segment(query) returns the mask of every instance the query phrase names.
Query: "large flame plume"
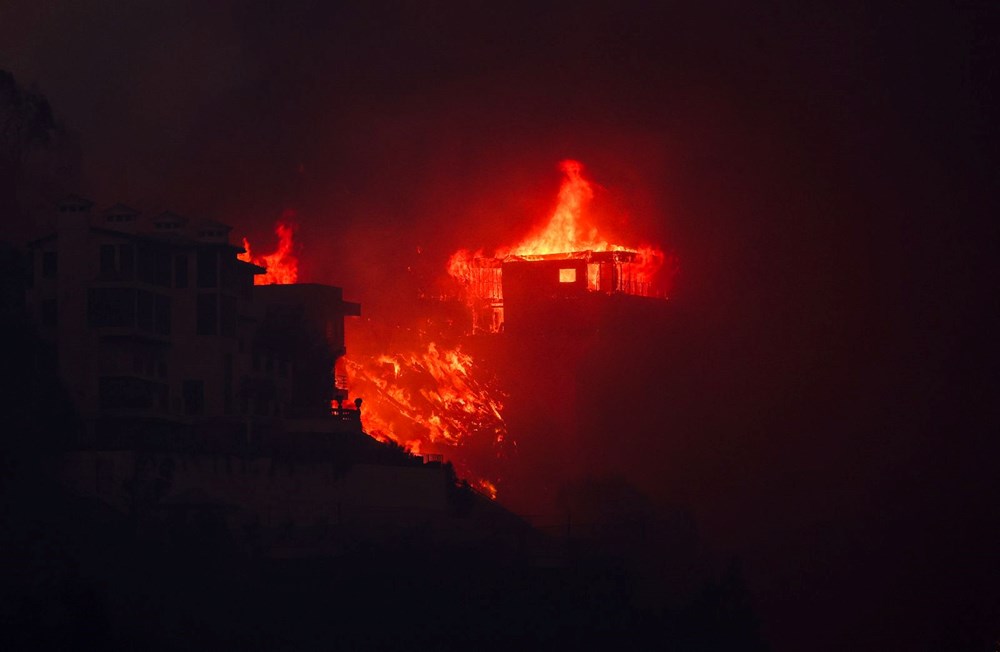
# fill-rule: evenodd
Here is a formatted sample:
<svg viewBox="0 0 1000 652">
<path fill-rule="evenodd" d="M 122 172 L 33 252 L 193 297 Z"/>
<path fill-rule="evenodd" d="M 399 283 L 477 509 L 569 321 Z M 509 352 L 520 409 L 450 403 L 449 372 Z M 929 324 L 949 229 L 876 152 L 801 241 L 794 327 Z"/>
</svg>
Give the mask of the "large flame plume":
<svg viewBox="0 0 1000 652">
<path fill-rule="evenodd" d="M 604 236 L 590 218 L 589 206 L 595 195 L 594 186 L 583 174 L 583 164 L 574 160 L 564 160 L 558 165 L 563 174 L 555 208 L 546 223 L 533 231 L 514 246 L 498 248 L 490 257 L 481 250 L 460 249 L 451 256 L 447 265 L 447 273 L 456 281 L 473 317 L 473 331 L 498 332 L 503 324 L 502 264 L 511 259 L 531 260 L 571 258 L 587 259 L 587 289 L 593 292 L 620 293 L 642 296 L 663 296 L 676 269 L 676 258 L 666 255 L 661 249 L 649 245 L 627 246 L 613 243 Z"/>
<path fill-rule="evenodd" d="M 276 250 L 269 254 L 255 255 L 247 238 L 243 238 L 244 253 L 238 255 L 239 259 L 265 268 L 267 273 L 255 275 L 253 282 L 257 285 L 282 284 L 292 284 L 298 281 L 298 259 L 294 252 L 294 234 L 297 229 L 297 225 L 294 220 L 296 213 L 290 209 L 286 209 L 275 226 L 275 233 L 278 238 L 278 245 Z"/>
<path fill-rule="evenodd" d="M 583 164 L 574 160 L 564 160 L 558 165 L 564 176 L 558 194 L 558 203 L 545 225 L 535 230 L 514 246 L 497 249 L 493 257 L 499 259 L 514 255 L 528 258 L 589 251 L 594 252 L 618 251 L 636 253 L 636 271 L 644 282 L 651 283 L 666 261 L 666 256 L 662 250 L 648 245 L 630 247 L 612 243 L 600 234 L 599 229 L 589 220 L 588 209 L 594 197 L 594 185 L 583 174 Z M 448 264 L 448 271 L 452 276 L 462 279 L 467 277 L 470 260 L 483 257 L 482 250 L 473 253 L 463 248 L 454 254 Z"/>
</svg>

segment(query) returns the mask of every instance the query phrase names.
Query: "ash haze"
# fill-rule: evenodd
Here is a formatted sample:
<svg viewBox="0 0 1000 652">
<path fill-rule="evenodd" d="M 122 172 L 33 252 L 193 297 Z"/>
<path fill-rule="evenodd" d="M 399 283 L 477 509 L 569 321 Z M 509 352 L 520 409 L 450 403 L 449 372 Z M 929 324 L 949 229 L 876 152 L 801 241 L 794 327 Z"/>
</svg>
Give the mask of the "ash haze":
<svg viewBox="0 0 1000 652">
<path fill-rule="evenodd" d="M 987 280 L 996 251 L 996 102 L 995 7 L 984 1 L 884 9 L 868 3 L 486 3 L 156 2 L 49 2 L 9 0 L 0 5 L 0 67 L 50 100 L 57 123 L 73 138 L 80 162 L 64 188 L 96 200 L 219 219 L 268 251 L 274 223 L 287 209 L 297 212 L 301 280 L 338 284 L 370 314 L 393 314 L 443 274 L 448 255 L 460 248 L 491 250 L 518 241 L 551 212 L 561 159 L 579 159 L 602 189 L 597 200 L 612 229 L 676 253 L 681 263 L 671 294 L 684 323 L 626 348 L 635 358 L 617 361 L 605 351 L 591 365 L 613 365 L 606 399 L 622 418 L 574 443 L 572 475 L 621 475 L 655 501 L 689 508 L 710 545 L 740 558 L 765 636 L 775 650 L 931 649 L 1000 634 L 998 543 L 996 291 Z M 3 240 L 21 235 L 27 218 L 10 218 Z"/>
</svg>

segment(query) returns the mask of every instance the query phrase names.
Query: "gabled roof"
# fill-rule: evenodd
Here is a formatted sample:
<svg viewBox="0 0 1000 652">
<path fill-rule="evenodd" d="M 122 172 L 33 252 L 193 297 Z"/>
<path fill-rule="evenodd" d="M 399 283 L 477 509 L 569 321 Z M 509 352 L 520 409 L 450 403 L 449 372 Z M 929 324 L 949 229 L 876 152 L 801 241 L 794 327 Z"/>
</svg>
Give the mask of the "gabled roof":
<svg viewBox="0 0 1000 652">
<path fill-rule="evenodd" d="M 154 223 L 174 222 L 180 224 L 186 224 L 189 220 L 187 218 L 168 210 L 166 210 L 156 215 L 152 220 Z"/>
<path fill-rule="evenodd" d="M 130 207 L 121 203 L 117 203 L 107 209 L 103 212 L 108 215 L 139 215 L 140 212 L 136 209 Z"/>
<path fill-rule="evenodd" d="M 94 203 L 90 200 L 81 196 L 72 194 L 64 197 L 57 202 L 58 209 L 73 208 L 85 210 L 92 208 Z"/>
<path fill-rule="evenodd" d="M 202 218 L 198 220 L 195 224 L 196 227 L 200 229 L 208 228 L 213 229 L 220 229 L 228 233 L 232 228 L 231 226 L 214 220 Z"/>
</svg>

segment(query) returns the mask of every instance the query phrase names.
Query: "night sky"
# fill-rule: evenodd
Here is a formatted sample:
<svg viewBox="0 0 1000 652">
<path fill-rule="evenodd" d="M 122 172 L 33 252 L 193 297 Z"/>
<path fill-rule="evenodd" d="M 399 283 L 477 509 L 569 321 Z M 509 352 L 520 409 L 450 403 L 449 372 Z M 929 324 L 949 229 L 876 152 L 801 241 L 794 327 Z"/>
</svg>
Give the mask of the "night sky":
<svg viewBox="0 0 1000 652">
<path fill-rule="evenodd" d="M 1000 534 L 995 286 L 990 281 L 996 246 L 997 58 L 989 44 L 998 30 L 992 2 L 964 2 L 885 9 L 865 3 L 629 3 L 383 3 L 263 2 L 80 2 L 58 7 L 35 1 L 8 0 L 0 5 L 0 67 L 45 95 L 78 148 L 80 167 L 70 189 L 98 201 L 221 219 L 263 246 L 283 209 L 299 215 L 303 280 L 343 285 L 346 296 L 377 312 L 412 292 L 457 249 L 510 245 L 550 210 L 564 157 L 584 162 L 618 231 L 675 252 L 681 264 L 672 295 L 690 328 L 712 344 L 698 378 L 724 418 L 702 438 L 631 443 L 618 448 L 644 461 L 619 463 L 649 495 L 690 506 L 706 541 L 740 557 L 767 636 L 776 649 L 927 649 L 962 627 L 1000 629 Z"/>
</svg>

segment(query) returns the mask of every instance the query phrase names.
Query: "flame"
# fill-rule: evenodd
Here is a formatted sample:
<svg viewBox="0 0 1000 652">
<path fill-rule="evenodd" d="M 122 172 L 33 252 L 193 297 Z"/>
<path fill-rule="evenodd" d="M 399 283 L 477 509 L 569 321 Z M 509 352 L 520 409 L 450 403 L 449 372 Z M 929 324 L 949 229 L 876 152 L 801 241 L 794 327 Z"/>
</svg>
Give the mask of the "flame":
<svg viewBox="0 0 1000 652">
<path fill-rule="evenodd" d="M 496 500 L 498 494 L 496 485 L 489 481 L 484 479 L 480 479 L 471 484 L 475 489 L 489 497 L 492 500 Z"/>
<path fill-rule="evenodd" d="M 371 356 L 358 356 L 354 354 L 347 358 L 352 390 L 365 398 L 363 420 L 366 431 L 380 439 L 391 439 L 416 453 L 437 451 L 461 446 L 474 437 L 487 435 L 499 446 L 503 443 L 507 429 L 502 414 L 502 392 L 479 369 L 472 356 L 459 347 L 449 348 L 431 342 L 409 351 Z"/>
<path fill-rule="evenodd" d="M 522 256 L 567 253 L 582 251 L 607 251 L 612 246 L 599 238 L 597 228 L 585 221 L 584 211 L 594 196 L 593 186 L 582 175 L 583 165 L 577 161 L 565 159 L 559 166 L 564 176 L 558 195 L 558 204 L 547 224 L 530 235 L 505 253 Z"/>
<path fill-rule="evenodd" d="M 588 207 L 594 196 L 594 186 L 583 174 L 583 164 L 574 160 L 563 160 L 559 166 L 563 174 L 556 207 L 546 223 L 535 230 L 514 246 L 497 249 L 492 257 L 485 257 L 482 251 L 458 250 L 449 258 L 446 271 L 458 284 L 461 294 L 472 313 L 473 331 L 499 332 L 503 325 L 502 262 L 508 258 L 569 257 L 588 259 L 586 287 L 589 291 L 651 296 L 663 291 L 676 270 L 676 259 L 656 247 L 645 245 L 630 247 L 611 243 L 588 218 Z M 596 257 L 592 254 L 621 251 L 621 255 Z"/>
<path fill-rule="evenodd" d="M 563 160 L 559 166 L 564 175 L 559 191 L 557 205 L 545 226 L 536 230 L 512 248 L 498 250 L 496 257 L 501 258 L 509 255 L 522 256 L 536 256 L 591 251 L 595 252 L 616 251 L 636 252 L 642 254 L 647 262 L 643 267 L 643 273 L 649 281 L 662 264 L 665 257 L 662 251 L 649 246 L 629 247 L 612 243 L 601 236 L 597 227 L 588 221 L 586 212 L 594 196 L 593 184 L 583 176 L 583 164 L 574 160 Z"/>
<path fill-rule="evenodd" d="M 361 418 L 366 433 L 381 441 L 394 441 L 416 455 L 448 457 L 462 476 L 472 478 L 469 485 L 495 500 L 497 493 L 496 483 L 483 477 L 483 468 L 469 468 L 463 452 L 468 445 L 485 443 L 494 449 L 497 458 L 501 458 L 508 443 L 507 425 L 503 418 L 504 396 L 495 379 L 460 346 L 451 347 L 433 342 L 419 341 L 410 347 L 396 342 L 394 352 L 369 355 L 356 353 L 356 346 L 346 360 L 352 392 L 365 398 Z"/>
<path fill-rule="evenodd" d="M 254 255 L 248 239 L 244 237 L 242 241 L 245 252 L 236 256 L 241 260 L 261 266 L 268 271 L 264 274 L 259 274 L 254 277 L 254 284 L 258 285 L 281 284 L 293 284 L 297 282 L 298 276 L 298 259 L 293 250 L 293 237 L 298 226 L 292 221 L 295 216 L 295 212 L 287 208 L 275 227 L 275 232 L 278 238 L 278 247 L 273 253 L 261 255 Z"/>
</svg>

